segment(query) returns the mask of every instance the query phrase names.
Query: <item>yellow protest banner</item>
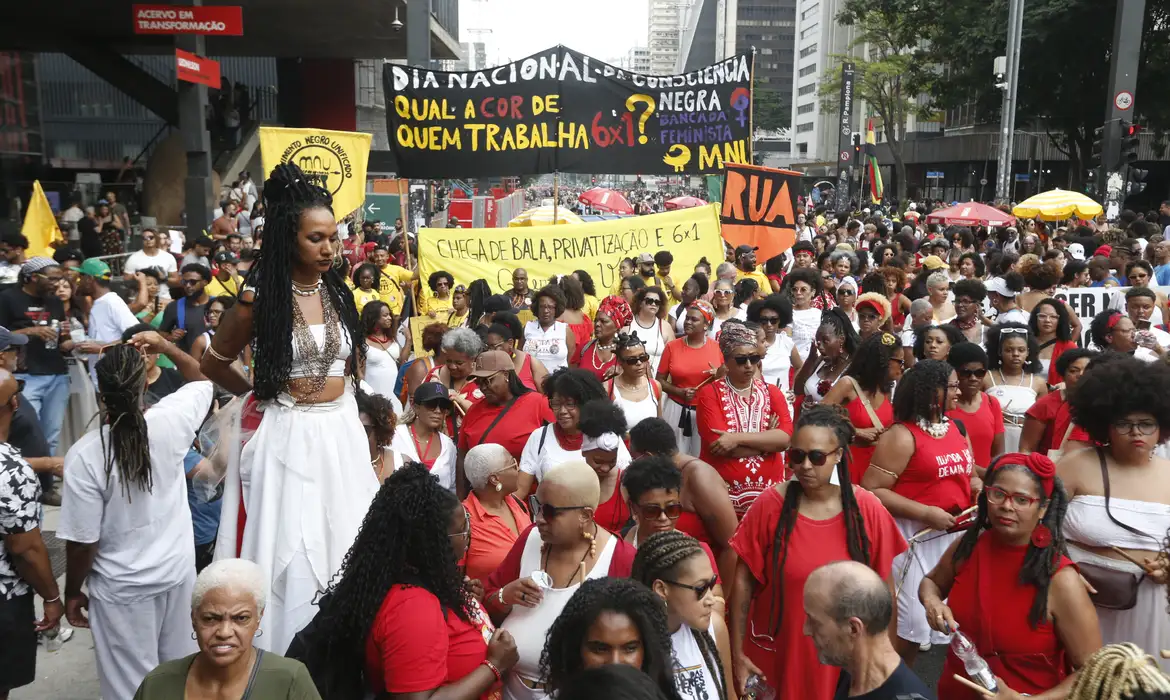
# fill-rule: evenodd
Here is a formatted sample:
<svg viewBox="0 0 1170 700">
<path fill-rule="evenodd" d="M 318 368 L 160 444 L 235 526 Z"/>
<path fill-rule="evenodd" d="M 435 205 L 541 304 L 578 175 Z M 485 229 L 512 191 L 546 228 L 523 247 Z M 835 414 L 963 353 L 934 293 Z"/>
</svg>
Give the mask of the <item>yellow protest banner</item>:
<svg viewBox="0 0 1170 700">
<path fill-rule="evenodd" d="M 284 163 L 295 164 L 332 194 L 334 215 L 339 220 L 362 206 L 365 196 L 366 175 L 371 141 L 371 134 L 316 129 L 261 127 L 259 135 L 263 170 L 266 176 L 278 165 Z"/>
<path fill-rule="evenodd" d="M 418 237 L 419 262 L 422 280 L 440 269 L 453 275 L 457 283 L 467 284 L 476 279 L 485 279 L 497 294 L 510 289 L 512 270 L 522 267 L 527 270 L 531 287 L 540 288 L 552 276 L 584 269 L 593 278 L 599 297 L 603 297 L 616 281 L 620 262 L 624 258 L 666 250 L 673 254 L 672 276 L 679 284 L 689 276 L 702 257 L 715 266 L 724 259 L 717 204 L 651 215 L 569 225 L 474 229 L 420 229 Z"/>
</svg>

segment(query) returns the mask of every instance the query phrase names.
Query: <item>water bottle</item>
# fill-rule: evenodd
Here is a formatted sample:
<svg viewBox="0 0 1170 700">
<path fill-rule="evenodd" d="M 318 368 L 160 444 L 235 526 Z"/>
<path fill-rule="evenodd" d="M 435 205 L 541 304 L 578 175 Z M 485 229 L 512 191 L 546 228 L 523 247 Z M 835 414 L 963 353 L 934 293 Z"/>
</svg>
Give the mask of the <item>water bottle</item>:
<svg viewBox="0 0 1170 700">
<path fill-rule="evenodd" d="M 951 641 L 951 649 L 962 662 L 969 678 L 993 693 L 998 692 L 997 682 L 987 663 L 979 654 L 976 647 L 962 631 L 955 631 Z"/>
<path fill-rule="evenodd" d="M 45 340 L 44 345 L 45 349 L 55 349 L 58 347 L 59 321 L 54 318 L 49 325 L 52 330 L 54 335 L 52 340 Z"/>
<path fill-rule="evenodd" d="M 51 652 L 57 652 L 62 648 L 64 641 L 61 637 L 61 627 L 59 625 L 49 630 L 44 631 L 41 633 L 44 643 L 46 651 Z"/>
<path fill-rule="evenodd" d="M 758 674 L 752 674 L 747 680 L 745 684 L 745 696 L 757 700 L 775 700 L 776 696 L 776 690 L 765 682 Z"/>
</svg>

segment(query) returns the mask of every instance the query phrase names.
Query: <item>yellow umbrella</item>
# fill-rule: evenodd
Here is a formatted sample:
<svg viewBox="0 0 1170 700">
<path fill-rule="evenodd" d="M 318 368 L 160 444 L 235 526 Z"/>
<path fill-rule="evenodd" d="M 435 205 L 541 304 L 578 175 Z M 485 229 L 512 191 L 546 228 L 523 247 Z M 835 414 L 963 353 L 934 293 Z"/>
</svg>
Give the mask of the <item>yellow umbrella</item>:
<svg viewBox="0 0 1170 700">
<path fill-rule="evenodd" d="M 1012 213 L 1017 217 L 1028 218 L 1038 218 L 1049 221 L 1057 221 L 1070 218 L 1074 215 L 1087 220 L 1101 214 L 1103 210 L 1101 205 L 1087 196 L 1077 192 L 1055 189 L 1050 191 L 1034 195 L 1015 206 Z"/>
<path fill-rule="evenodd" d="M 567 207 L 556 207 L 556 219 L 554 223 L 554 206 L 548 205 L 533 208 L 525 211 L 508 222 L 510 227 L 534 226 L 558 224 L 576 224 L 585 223 Z"/>
</svg>

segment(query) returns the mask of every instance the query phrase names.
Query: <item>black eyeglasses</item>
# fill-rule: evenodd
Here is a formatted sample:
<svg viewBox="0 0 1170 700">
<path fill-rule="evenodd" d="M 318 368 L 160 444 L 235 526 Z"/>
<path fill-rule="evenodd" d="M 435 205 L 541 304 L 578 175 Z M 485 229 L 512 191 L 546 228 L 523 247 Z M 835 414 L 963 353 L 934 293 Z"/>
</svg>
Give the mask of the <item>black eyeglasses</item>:
<svg viewBox="0 0 1170 700">
<path fill-rule="evenodd" d="M 968 377 L 966 378 L 974 377 L 982 380 L 987 374 L 988 370 L 983 368 L 973 370 L 969 369 L 960 369 L 962 368 L 956 370 L 957 375 L 961 377 Z"/>
<path fill-rule="evenodd" d="M 1150 435 L 1158 430 L 1158 422 L 1150 420 L 1136 421 L 1120 420 L 1112 423 L 1112 427 L 1121 435 L 1137 434 L 1142 435 Z"/>
<path fill-rule="evenodd" d="M 586 506 L 568 506 L 560 507 L 549 504 L 541 504 L 535 494 L 528 497 L 528 501 L 530 512 L 535 516 L 538 512 L 545 522 L 549 522 L 556 518 L 562 511 L 582 510 Z"/>
<path fill-rule="evenodd" d="M 659 579 L 670 585 L 679 587 L 689 589 L 695 592 L 697 600 L 702 600 L 717 584 L 718 579 L 715 575 L 709 580 L 696 585 L 685 584 L 678 582 L 665 579 Z"/>
<path fill-rule="evenodd" d="M 622 359 L 624 363 L 631 366 L 635 365 L 649 362 L 650 358 L 648 354 L 643 354 L 643 355 L 632 357 Z"/>
<path fill-rule="evenodd" d="M 188 279 L 185 279 L 180 282 L 184 286 L 194 286 L 204 281 L 201 279 L 192 280 Z"/>
<path fill-rule="evenodd" d="M 681 503 L 670 503 L 665 506 L 661 506 L 657 504 L 638 505 L 639 510 L 646 519 L 651 520 L 658 520 L 664 513 L 669 520 L 676 520 L 680 517 L 683 510 Z"/>
<path fill-rule="evenodd" d="M 803 465 L 807 459 L 814 466 L 823 466 L 829 458 L 836 450 L 828 452 L 817 450 L 806 451 L 798 448 L 789 448 L 786 452 L 789 467 Z"/>
<path fill-rule="evenodd" d="M 741 366 L 750 362 L 752 364 L 759 364 L 762 360 L 762 356 L 759 354 L 753 354 L 749 355 L 735 356 L 732 358 L 736 364 Z"/>
</svg>

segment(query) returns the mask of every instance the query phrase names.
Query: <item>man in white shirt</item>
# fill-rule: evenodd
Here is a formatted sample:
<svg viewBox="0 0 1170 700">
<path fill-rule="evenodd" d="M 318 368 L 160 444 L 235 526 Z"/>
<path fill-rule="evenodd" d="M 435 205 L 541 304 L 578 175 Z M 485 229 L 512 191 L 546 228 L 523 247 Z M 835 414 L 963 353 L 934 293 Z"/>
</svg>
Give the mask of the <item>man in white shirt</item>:
<svg viewBox="0 0 1170 700">
<path fill-rule="evenodd" d="M 128 344 L 115 346 L 106 351 L 97 365 L 104 414 L 99 426 L 78 440 L 65 456 L 64 494 L 58 535 L 67 542 L 66 615 L 75 627 L 91 627 L 102 698 L 131 698 L 144 677 L 161 662 L 180 658 L 197 650 L 190 634 L 190 603 L 195 577 L 194 533 L 188 510 L 184 460 L 213 400 L 213 385 L 200 374 L 197 361 L 151 330 L 134 336 Z M 142 352 L 166 354 L 189 382 L 142 413 L 146 373 Z"/>
<path fill-rule="evenodd" d="M 1125 295 L 1125 312 L 1133 322 L 1135 326 L 1135 342 L 1140 346 L 1153 352 L 1158 356 L 1163 356 L 1170 348 L 1170 334 L 1162 330 L 1152 323 L 1152 319 L 1157 307 L 1157 297 L 1155 292 L 1148 287 L 1133 287 Z"/>
<path fill-rule="evenodd" d="M 162 272 L 166 279 L 166 284 L 160 288 L 160 297 L 169 298 L 169 291 L 168 286 L 178 286 L 180 281 L 176 259 L 173 255 L 159 248 L 160 238 L 158 232 L 151 228 L 145 228 L 142 233 L 143 248 L 129 256 L 124 265 L 124 275 L 127 280 L 134 279 L 137 272 L 150 268 L 155 268 Z"/>
<path fill-rule="evenodd" d="M 81 276 L 78 286 L 78 293 L 92 298 L 93 302 L 90 310 L 88 336 L 92 341 L 77 345 L 80 351 L 90 354 L 90 373 L 96 387 L 97 382 L 95 370 L 99 354 L 103 345 L 120 341 L 125 330 L 137 324 L 138 320 L 121 297 L 110 289 L 111 271 L 108 265 L 100 259 L 92 258 L 86 260 L 78 270 Z"/>
<path fill-rule="evenodd" d="M 79 241 L 79 235 L 77 224 L 81 219 L 85 217 L 85 212 L 79 199 L 75 197 L 72 201 L 70 207 L 60 214 L 60 219 L 61 227 L 66 236 L 69 241 Z"/>
</svg>

